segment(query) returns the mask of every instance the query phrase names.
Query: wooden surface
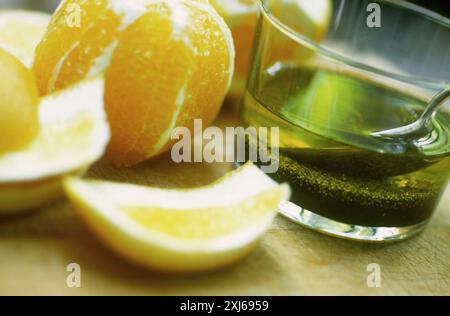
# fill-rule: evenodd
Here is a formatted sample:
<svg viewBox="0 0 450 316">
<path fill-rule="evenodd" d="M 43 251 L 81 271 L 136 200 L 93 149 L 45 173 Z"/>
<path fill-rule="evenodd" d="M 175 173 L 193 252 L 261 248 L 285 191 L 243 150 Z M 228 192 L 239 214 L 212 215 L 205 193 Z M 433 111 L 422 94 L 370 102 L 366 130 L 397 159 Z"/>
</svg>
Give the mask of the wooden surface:
<svg viewBox="0 0 450 316">
<path fill-rule="evenodd" d="M 118 257 L 102 246 L 75 215 L 66 201 L 61 201 L 47 208 L 25 216 L 0 220 L 0 295 L 10 294 L 43 295 L 336 295 L 450 295 L 450 187 L 431 224 L 420 236 L 400 243 L 381 245 L 356 243 L 325 236 L 301 227 L 279 217 L 263 238 L 259 247 L 244 261 L 234 266 L 217 272 L 194 276 L 171 276 L 157 274 L 132 265 Z M 98 164 L 89 171 L 88 176 L 145 184 L 152 184 L 169 187 L 187 187 L 209 183 L 227 172 L 231 166 L 227 164 L 197 164 L 177 165 L 168 163 L 166 156 L 154 161 L 148 162 L 130 170 L 118 170 Z M 66 287 L 67 265 L 74 262 L 81 266 L 81 288 L 70 288 Z M 369 288 L 366 282 L 368 274 L 366 268 L 369 263 L 378 263 L 381 268 L 381 288 Z M 230 114 L 224 113 L 219 124 L 233 123 Z"/>
</svg>

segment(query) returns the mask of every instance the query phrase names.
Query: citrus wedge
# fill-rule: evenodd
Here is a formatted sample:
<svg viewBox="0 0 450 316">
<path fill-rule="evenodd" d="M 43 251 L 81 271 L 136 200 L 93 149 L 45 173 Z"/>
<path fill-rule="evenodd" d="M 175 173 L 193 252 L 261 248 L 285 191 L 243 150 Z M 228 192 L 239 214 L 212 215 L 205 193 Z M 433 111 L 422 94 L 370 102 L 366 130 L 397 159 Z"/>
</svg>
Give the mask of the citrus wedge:
<svg viewBox="0 0 450 316">
<path fill-rule="evenodd" d="M 38 44 L 44 35 L 51 17 L 49 14 L 39 12 L 20 10 L 2 10 L 0 13 L 0 47 L 12 54 L 18 57 L 21 62 L 27 67 L 31 67 L 33 63 L 35 49 Z"/>
<path fill-rule="evenodd" d="M 62 178 L 60 176 L 42 180 L 29 182 L 10 184 L 0 184 L 0 215 L 16 214 L 26 210 L 34 209 L 45 206 L 52 203 L 63 195 L 63 192 L 61 184 Z"/>
<path fill-rule="evenodd" d="M 143 266 L 166 272 L 196 272 L 216 269 L 230 264 L 245 256 L 255 245 L 260 236 L 267 230 L 276 214 L 278 204 L 289 197 L 289 187 L 283 184 L 279 185 L 263 173 L 254 164 L 247 164 L 209 186 L 187 190 L 172 190 L 152 188 L 128 184 L 121 184 L 101 181 L 85 180 L 69 176 L 64 183 L 65 191 L 77 211 L 96 235 L 113 250 L 124 257 Z"/>
<path fill-rule="evenodd" d="M 15 213 L 29 209 L 43 206 L 61 195 L 61 177 L 71 173 L 79 173 L 103 155 L 109 138 L 109 130 L 103 106 L 104 77 L 98 77 L 93 79 L 87 80 L 56 93 L 42 98 L 39 105 L 39 116 L 40 130 L 37 135 L 26 147 L 16 151 L 9 151 L 0 155 L 0 214 Z"/>
</svg>

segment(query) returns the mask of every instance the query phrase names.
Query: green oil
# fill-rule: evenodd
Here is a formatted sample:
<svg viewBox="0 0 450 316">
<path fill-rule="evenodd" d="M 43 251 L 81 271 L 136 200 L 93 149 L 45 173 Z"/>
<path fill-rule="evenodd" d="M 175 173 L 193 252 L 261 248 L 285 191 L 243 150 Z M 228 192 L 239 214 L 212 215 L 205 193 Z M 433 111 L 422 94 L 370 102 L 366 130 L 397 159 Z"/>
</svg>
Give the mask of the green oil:
<svg viewBox="0 0 450 316">
<path fill-rule="evenodd" d="M 403 227 L 417 224 L 428 220 L 436 207 L 445 188 L 450 174 L 450 113 L 442 112 L 435 117 L 433 135 L 419 148 L 399 140 L 385 140 L 370 136 L 372 132 L 403 126 L 417 120 L 427 103 L 418 91 L 410 91 L 409 87 L 393 85 L 356 73 L 282 65 L 278 64 L 250 86 L 243 102 L 241 117 L 246 126 L 263 127 L 280 127 L 280 151 L 278 172 L 272 175 L 276 180 L 289 182 L 293 190 L 292 201 L 302 207 L 320 215 L 345 223 L 377 227 Z"/>
</svg>

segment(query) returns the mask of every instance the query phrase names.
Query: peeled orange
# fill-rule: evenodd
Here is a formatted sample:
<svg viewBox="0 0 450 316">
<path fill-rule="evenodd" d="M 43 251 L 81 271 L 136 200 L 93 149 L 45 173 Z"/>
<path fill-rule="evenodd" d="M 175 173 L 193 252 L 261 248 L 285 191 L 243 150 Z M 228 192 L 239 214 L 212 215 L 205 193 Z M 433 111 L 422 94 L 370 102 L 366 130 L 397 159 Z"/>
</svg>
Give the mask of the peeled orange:
<svg viewBox="0 0 450 316">
<path fill-rule="evenodd" d="M 111 127 L 112 138 L 107 151 L 107 158 L 117 165 L 132 165 L 157 155 L 169 149 L 171 132 L 177 126 L 193 127 L 194 118 L 202 118 L 204 126 L 210 124 L 216 117 L 230 85 L 234 70 L 234 48 L 230 32 L 224 21 L 206 0 L 64 0 L 54 14 L 46 34 L 37 48 L 34 66 L 40 93 L 44 95 L 65 87 L 83 78 L 106 72 L 105 105 Z M 79 26 L 67 25 L 68 17 L 73 14 L 73 5 L 80 7 L 81 14 Z"/>
</svg>

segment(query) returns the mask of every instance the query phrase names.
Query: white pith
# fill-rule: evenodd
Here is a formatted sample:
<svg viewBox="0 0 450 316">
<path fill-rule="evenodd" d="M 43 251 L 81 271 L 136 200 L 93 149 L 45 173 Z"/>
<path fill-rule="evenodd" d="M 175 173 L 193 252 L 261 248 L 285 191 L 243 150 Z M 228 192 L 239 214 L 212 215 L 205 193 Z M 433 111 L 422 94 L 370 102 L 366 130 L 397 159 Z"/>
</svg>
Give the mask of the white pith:
<svg viewBox="0 0 450 316">
<path fill-rule="evenodd" d="M 78 42 L 75 42 L 57 63 L 48 82 L 47 88 L 47 92 L 51 92 L 55 90 L 55 86 L 62 68 L 66 60 L 71 53 L 79 46 L 80 42 L 81 41 L 76 41 Z"/>
<path fill-rule="evenodd" d="M 104 53 L 99 57 L 97 58 L 89 70 L 88 75 L 90 77 L 96 76 L 102 73 L 111 63 L 115 49 L 117 48 L 118 42 L 119 41 L 114 41 L 114 42 L 104 49 Z"/>
<path fill-rule="evenodd" d="M 40 31 L 45 32 L 45 28 L 49 22 L 51 17 L 49 14 L 32 11 L 18 10 L 0 10 L 0 30 L 4 29 L 7 33 L 9 31 L 13 32 L 15 26 L 16 27 L 20 28 L 24 26 L 33 28 Z M 34 60 L 34 56 L 31 52 L 25 51 L 23 47 L 16 47 L 10 43 L 0 42 L 0 47 L 18 58 L 26 67 L 30 68 L 32 65 Z M 33 41 L 33 45 L 38 45 L 40 38 L 33 38 L 28 39 Z"/>
<path fill-rule="evenodd" d="M 187 86 L 186 85 L 181 88 L 176 100 L 174 113 L 169 124 L 167 128 L 161 135 L 158 141 L 153 147 L 152 154 L 155 154 L 159 152 L 167 143 L 170 139 L 172 130 L 175 128 L 180 114 L 186 99 L 185 94 Z"/>
<path fill-rule="evenodd" d="M 260 171 L 257 167 L 249 165 L 234 175 L 232 175 L 223 181 L 211 187 L 207 187 L 190 190 L 174 190 L 151 188 L 137 185 L 108 182 L 91 182 L 91 189 L 95 191 L 99 196 L 107 196 L 111 203 L 118 205 L 124 205 L 132 207 L 150 206 L 154 205 L 162 208 L 182 210 L 188 210 L 212 207 L 221 207 L 239 202 L 267 189 L 275 187 L 277 184 L 269 177 Z"/>
</svg>

